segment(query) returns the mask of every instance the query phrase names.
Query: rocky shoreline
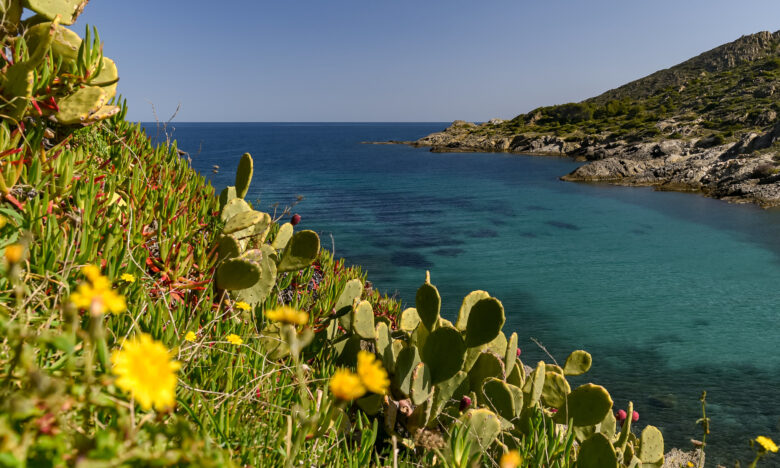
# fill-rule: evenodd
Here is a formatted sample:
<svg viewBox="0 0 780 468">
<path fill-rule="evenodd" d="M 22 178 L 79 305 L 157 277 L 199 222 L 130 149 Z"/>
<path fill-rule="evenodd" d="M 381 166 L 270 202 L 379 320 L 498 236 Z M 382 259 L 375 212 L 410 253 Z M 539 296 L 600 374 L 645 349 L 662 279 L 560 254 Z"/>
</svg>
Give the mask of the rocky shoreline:
<svg viewBox="0 0 780 468">
<path fill-rule="evenodd" d="M 779 155 L 776 142 L 780 142 L 780 122 L 765 132 L 744 133 L 737 141 L 724 142 L 714 138 L 689 138 L 636 142 L 608 139 L 597 136 L 564 139 L 553 135 L 527 134 L 508 135 L 497 131 L 501 122 L 495 120 L 479 125 L 457 120 L 444 131 L 431 134 L 416 141 L 399 141 L 381 142 L 387 144 L 407 144 L 417 147 L 429 147 L 432 152 L 502 152 L 522 154 L 570 157 L 587 163 L 560 178 L 567 181 L 608 183 L 629 186 L 651 186 L 661 190 L 693 192 L 735 203 L 753 203 L 765 208 L 780 206 L 780 169 L 774 159 Z"/>
</svg>

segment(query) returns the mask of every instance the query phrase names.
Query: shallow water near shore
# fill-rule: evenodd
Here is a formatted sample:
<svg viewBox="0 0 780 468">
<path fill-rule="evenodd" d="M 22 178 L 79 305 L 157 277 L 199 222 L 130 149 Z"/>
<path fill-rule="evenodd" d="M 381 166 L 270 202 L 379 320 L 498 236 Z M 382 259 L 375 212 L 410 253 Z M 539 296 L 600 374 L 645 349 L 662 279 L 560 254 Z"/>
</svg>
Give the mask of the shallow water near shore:
<svg viewBox="0 0 780 468">
<path fill-rule="evenodd" d="M 656 192 L 651 189 L 567 183 L 557 180 L 579 164 L 562 158 L 470 153 L 438 154 L 402 145 L 366 145 L 364 141 L 413 140 L 444 128 L 447 124 L 361 124 L 177 123 L 167 130 L 191 156 L 193 167 L 209 178 L 218 191 L 233 182 L 239 155 L 250 151 L 255 161 L 254 179 L 248 198 L 266 212 L 293 203 L 299 194 L 305 198 L 293 209 L 303 217 L 300 227 L 319 231 L 324 246 L 365 269 L 376 288 L 398 296 L 410 306 L 427 269 L 443 297 L 443 314 L 453 320 L 463 297 L 471 290 L 484 289 L 502 301 L 507 313 L 506 330 L 519 332 L 523 361 L 532 366 L 545 355 L 530 338 L 535 338 L 561 363 L 574 348 L 592 352 L 594 368 L 575 384 L 592 380 L 607 387 L 619 408 L 631 399 L 640 415 L 639 425 L 652 424 L 661 427 L 668 447 L 690 448 L 689 438 L 701 439 L 699 394 L 706 389 L 712 433 L 708 438 L 708 465 L 749 459 L 748 439 L 764 434 L 780 442 L 780 328 L 780 213 L 681 193 Z M 210 170 L 214 164 L 221 166 L 217 175 Z M 146 125 L 152 137 L 158 130 Z"/>
</svg>

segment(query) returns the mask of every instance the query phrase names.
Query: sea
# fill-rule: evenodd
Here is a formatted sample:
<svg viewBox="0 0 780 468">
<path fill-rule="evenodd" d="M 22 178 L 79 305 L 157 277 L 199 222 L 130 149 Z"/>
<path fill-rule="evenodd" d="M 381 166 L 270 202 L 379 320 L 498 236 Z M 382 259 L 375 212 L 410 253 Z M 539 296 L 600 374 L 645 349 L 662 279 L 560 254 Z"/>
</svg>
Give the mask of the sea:
<svg viewBox="0 0 780 468">
<path fill-rule="evenodd" d="M 505 332 L 518 332 L 523 363 L 532 366 L 539 360 L 563 362 L 572 350 L 585 349 L 593 355 L 592 371 L 572 381 L 576 385 L 591 381 L 606 386 L 619 409 L 631 401 L 639 415 L 637 430 L 649 423 L 662 429 L 667 447 L 692 448 L 691 439 L 701 440 L 702 392 L 706 391 L 706 414 L 711 420 L 706 450 L 708 466 L 753 460 L 749 441 L 760 434 L 780 440 L 780 211 L 727 203 L 695 194 L 657 191 L 647 188 L 563 182 L 559 178 L 582 164 L 565 158 L 495 153 L 434 153 L 405 145 L 378 145 L 365 142 L 413 140 L 447 127 L 448 123 L 171 123 L 166 126 L 145 124 L 148 134 L 158 139 L 172 138 L 188 153 L 194 167 L 218 190 L 233 184 L 238 160 L 245 151 L 253 155 L 255 170 L 248 197 L 258 209 L 278 214 L 288 205 L 303 218 L 299 227 L 319 232 L 323 246 L 351 264 L 360 264 L 375 287 L 411 306 L 427 269 L 443 298 L 443 315 L 453 321 L 464 296 L 472 290 L 483 289 L 502 301 L 506 312 Z M 759 466 L 778 466 L 769 456 Z"/>
</svg>

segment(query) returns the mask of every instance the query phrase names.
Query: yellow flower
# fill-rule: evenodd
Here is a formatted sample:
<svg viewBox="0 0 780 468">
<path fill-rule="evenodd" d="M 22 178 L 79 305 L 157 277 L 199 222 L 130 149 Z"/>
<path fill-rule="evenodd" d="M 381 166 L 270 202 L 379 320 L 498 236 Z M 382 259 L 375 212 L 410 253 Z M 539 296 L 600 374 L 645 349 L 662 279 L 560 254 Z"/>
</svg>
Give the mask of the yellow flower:
<svg viewBox="0 0 780 468">
<path fill-rule="evenodd" d="M 94 315 L 101 315 L 108 311 L 112 313 L 120 313 L 125 311 L 127 307 L 125 297 L 118 294 L 110 288 L 110 284 L 105 277 L 100 276 L 96 278 L 95 284 L 83 283 L 78 286 L 77 291 L 71 294 L 69 299 L 77 308 L 87 310 Z"/>
<path fill-rule="evenodd" d="M 116 385 L 134 398 L 145 411 L 153 407 L 158 410 L 165 410 L 173 407 L 175 403 L 175 391 L 177 383 L 176 371 L 180 368 L 180 362 L 172 360 L 168 350 L 162 343 L 155 341 L 147 334 L 141 334 L 135 338 L 124 342 L 122 349 L 112 353 L 111 359 L 113 366 L 113 373 L 117 375 Z"/>
<path fill-rule="evenodd" d="M 123 273 L 120 277 L 120 279 L 128 283 L 134 283 L 136 280 L 135 276 L 131 274 L 127 273 Z"/>
<path fill-rule="evenodd" d="M 308 323 L 308 315 L 306 312 L 300 311 L 288 306 L 282 306 L 282 307 L 266 312 L 265 314 L 268 319 L 273 321 L 286 323 L 296 325 L 304 325 Z"/>
<path fill-rule="evenodd" d="M 2 215 L 0 215 L 0 229 L 1 229 L 6 226 L 6 225 L 8 221 L 6 217 Z"/>
<path fill-rule="evenodd" d="M 512 450 L 503 454 L 500 460 L 500 468 L 516 468 L 520 465 L 522 461 L 522 457 L 517 450 Z"/>
<path fill-rule="evenodd" d="M 197 337 L 196 333 L 192 331 L 188 331 L 185 335 L 184 339 L 189 342 L 193 342 L 196 341 Z"/>
<path fill-rule="evenodd" d="M 19 262 L 22 260 L 24 252 L 24 247 L 19 244 L 14 244 L 6 247 L 5 252 L 5 257 L 9 264 L 14 264 Z"/>
<path fill-rule="evenodd" d="M 235 334 L 231 334 L 226 337 L 227 341 L 232 344 L 237 345 L 241 345 L 243 342 L 242 338 Z"/>
<path fill-rule="evenodd" d="M 346 401 L 350 401 L 360 397 L 366 393 L 366 389 L 362 383 L 359 376 L 347 369 L 337 369 L 334 373 L 329 382 L 330 389 L 333 395 L 342 400 Z"/>
<path fill-rule="evenodd" d="M 251 310 L 251 306 L 248 303 L 241 301 L 240 302 L 236 302 L 234 305 L 236 308 L 245 311 L 249 311 Z"/>
<path fill-rule="evenodd" d="M 691 461 L 688 461 L 686 465 L 689 468 L 691 468 L 695 466 Z"/>
<path fill-rule="evenodd" d="M 379 394 L 385 394 L 390 384 L 387 373 L 380 362 L 376 361 L 376 357 L 372 352 L 362 350 L 358 353 L 357 372 L 363 385 L 371 392 Z"/>
<path fill-rule="evenodd" d="M 100 268 L 94 265 L 85 265 L 81 270 L 82 274 L 90 281 L 94 282 L 96 279 L 101 277 Z"/>
<path fill-rule="evenodd" d="M 771 452 L 775 453 L 778 452 L 778 448 L 772 439 L 764 436 L 758 436 L 755 440 L 762 446 L 765 451 Z"/>
</svg>

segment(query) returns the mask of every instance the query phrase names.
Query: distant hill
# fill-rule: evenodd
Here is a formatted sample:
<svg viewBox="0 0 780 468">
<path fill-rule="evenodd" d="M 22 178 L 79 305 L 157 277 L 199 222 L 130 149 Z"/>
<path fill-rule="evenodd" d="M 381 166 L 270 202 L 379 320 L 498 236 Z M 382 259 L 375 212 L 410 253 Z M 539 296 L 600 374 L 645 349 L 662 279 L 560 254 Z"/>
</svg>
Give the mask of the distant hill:
<svg viewBox="0 0 780 468">
<path fill-rule="evenodd" d="M 582 135 L 599 135 L 636 141 L 657 137 L 677 137 L 694 136 L 710 133 L 720 134 L 727 139 L 740 131 L 760 129 L 774 122 L 780 110 L 780 31 L 751 34 L 712 49 L 673 67 L 655 73 L 581 102 L 539 108 L 504 123 L 500 130 L 509 133 L 522 133 L 535 132 L 561 136 Z"/>
<path fill-rule="evenodd" d="M 426 146 L 437 152 L 503 152 L 566 155 L 589 162 L 561 179 L 572 181 L 594 181 L 628 185 L 647 185 L 669 190 L 694 191 L 737 202 L 751 202 L 766 206 L 780 206 L 780 42 L 779 31 L 748 35 L 703 53 L 682 63 L 580 102 L 541 107 L 507 121 L 496 119 L 480 124 L 456 121 L 448 128 L 410 143 L 415 146 Z"/>
</svg>

